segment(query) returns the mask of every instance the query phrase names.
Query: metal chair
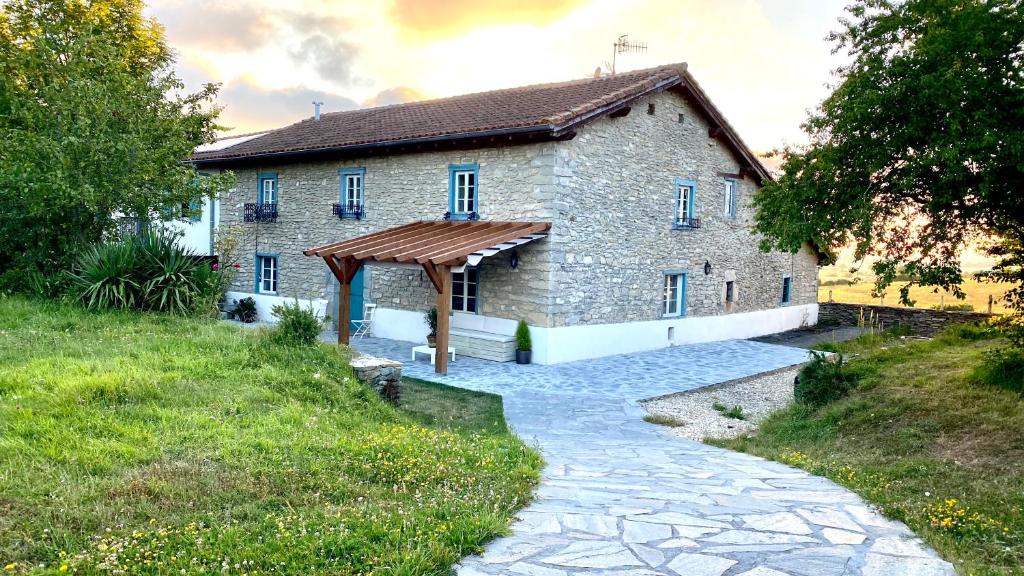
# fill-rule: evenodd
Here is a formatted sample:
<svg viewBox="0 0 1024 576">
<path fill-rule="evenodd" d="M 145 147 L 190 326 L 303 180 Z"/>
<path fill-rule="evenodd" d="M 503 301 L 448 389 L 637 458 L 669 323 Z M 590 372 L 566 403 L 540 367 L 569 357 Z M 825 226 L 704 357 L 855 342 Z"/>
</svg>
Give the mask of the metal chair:
<svg viewBox="0 0 1024 576">
<path fill-rule="evenodd" d="M 364 307 L 362 320 L 354 320 L 350 323 L 355 326 L 355 330 L 352 334 L 352 337 L 357 338 L 361 338 L 369 333 L 372 328 L 374 314 L 376 308 L 376 304 L 365 304 Z"/>
</svg>

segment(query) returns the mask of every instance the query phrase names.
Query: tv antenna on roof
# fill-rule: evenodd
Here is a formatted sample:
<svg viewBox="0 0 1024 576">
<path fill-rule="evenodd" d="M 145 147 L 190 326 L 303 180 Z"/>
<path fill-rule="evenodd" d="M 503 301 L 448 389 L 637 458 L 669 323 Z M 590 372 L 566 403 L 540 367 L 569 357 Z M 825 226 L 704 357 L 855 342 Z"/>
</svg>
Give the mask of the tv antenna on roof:
<svg viewBox="0 0 1024 576">
<path fill-rule="evenodd" d="M 613 46 L 613 57 L 611 69 L 611 75 L 615 74 L 616 57 L 618 54 L 633 53 L 644 53 L 648 50 L 646 42 L 634 42 L 630 41 L 627 34 L 619 36 Z"/>
</svg>

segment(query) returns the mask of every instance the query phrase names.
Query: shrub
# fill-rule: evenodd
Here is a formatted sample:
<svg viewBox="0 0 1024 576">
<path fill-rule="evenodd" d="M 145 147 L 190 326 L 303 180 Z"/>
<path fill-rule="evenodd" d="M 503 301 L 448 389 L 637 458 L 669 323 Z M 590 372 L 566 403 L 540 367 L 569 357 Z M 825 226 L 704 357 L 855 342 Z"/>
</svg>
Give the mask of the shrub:
<svg viewBox="0 0 1024 576">
<path fill-rule="evenodd" d="M 946 329 L 938 336 L 943 339 L 957 339 L 969 341 L 975 341 L 989 339 L 999 336 L 1000 332 L 997 328 L 989 324 L 973 323 L 954 324 Z"/>
<path fill-rule="evenodd" d="M 323 321 L 318 317 L 312 308 L 302 307 L 297 300 L 292 304 L 286 303 L 273 306 L 272 313 L 279 321 L 272 333 L 272 338 L 279 343 L 293 345 L 313 345 L 318 341 L 322 330 Z"/>
<path fill-rule="evenodd" d="M 147 232 L 139 235 L 95 246 L 82 253 L 71 276 L 72 284 L 77 290 L 77 296 L 89 309 L 133 309 L 159 311 L 182 315 L 195 312 L 203 302 L 211 300 L 214 292 L 219 291 L 221 284 L 217 273 L 211 270 L 208 264 L 191 252 L 180 247 L 172 235 Z"/>
<path fill-rule="evenodd" d="M 797 402 L 814 407 L 820 407 L 843 397 L 856 385 L 856 377 L 846 368 L 842 356 L 837 355 L 833 361 L 825 354 L 812 351 L 812 361 L 805 366 L 799 373 L 794 384 L 794 395 Z"/>
<path fill-rule="evenodd" d="M 532 342 L 529 328 L 525 320 L 519 320 L 515 334 L 516 346 L 518 351 L 532 351 Z"/>
<path fill-rule="evenodd" d="M 969 380 L 975 383 L 992 386 L 1024 394 L 1024 350 L 1013 348 L 1007 349 L 996 349 L 986 352 L 984 361 L 972 371 Z"/>
<path fill-rule="evenodd" d="M 958 304 L 942 305 L 937 304 L 931 306 L 931 309 L 936 310 L 940 310 L 954 312 L 960 311 L 965 312 L 972 312 L 975 310 L 974 305 L 967 303 L 956 303 Z"/>
<path fill-rule="evenodd" d="M 87 308 L 95 310 L 113 308 L 121 309 L 136 308 L 141 297 L 141 287 L 137 280 L 138 252 L 131 241 L 100 245 L 87 249 L 79 258 L 77 264 L 78 271 L 72 276 L 74 284 L 80 289 L 79 296 Z"/>
<path fill-rule="evenodd" d="M 232 314 L 243 323 L 252 323 L 256 321 L 258 314 L 255 300 L 251 297 L 247 297 L 236 301 L 236 306 Z"/>
<path fill-rule="evenodd" d="M 429 332 L 428 337 L 436 337 L 438 324 L 438 311 L 436 307 L 431 307 L 424 315 L 424 319 L 428 326 Z"/>
</svg>

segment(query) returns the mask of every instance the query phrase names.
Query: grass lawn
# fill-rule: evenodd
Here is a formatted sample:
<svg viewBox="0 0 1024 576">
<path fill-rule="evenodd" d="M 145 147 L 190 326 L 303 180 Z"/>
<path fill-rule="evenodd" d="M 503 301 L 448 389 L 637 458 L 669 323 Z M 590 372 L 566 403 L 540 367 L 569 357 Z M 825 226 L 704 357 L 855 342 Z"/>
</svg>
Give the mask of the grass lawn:
<svg viewBox="0 0 1024 576">
<path fill-rule="evenodd" d="M 848 366 L 861 380 L 850 396 L 818 410 L 795 406 L 770 416 L 755 436 L 713 441 L 718 445 L 778 460 L 833 479 L 880 506 L 886 514 L 905 522 L 965 575 L 1024 574 L 1024 398 L 1018 393 L 974 382 L 971 371 L 983 361 L 984 352 L 1007 344 L 999 339 L 974 339 L 969 332 L 945 334 L 935 340 L 910 342 L 869 337 L 838 345 L 840 350 L 855 356 Z"/>
<path fill-rule="evenodd" d="M 511 515 L 528 501 L 539 476 L 540 457 L 506 430 L 498 397 L 410 383 L 402 409 L 392 408 L 353 378 L 343 350 L 325 345 L 306 349 L 273 346 L 260 333 L 213 321 L 120 313 L 93 314 L 75 307 L 0 296 L 0 573 L 159 574 L 188 573 L 378 574 L 383 575 L 446 574 L 453 562 L 505 531 Z"/>
</svg>

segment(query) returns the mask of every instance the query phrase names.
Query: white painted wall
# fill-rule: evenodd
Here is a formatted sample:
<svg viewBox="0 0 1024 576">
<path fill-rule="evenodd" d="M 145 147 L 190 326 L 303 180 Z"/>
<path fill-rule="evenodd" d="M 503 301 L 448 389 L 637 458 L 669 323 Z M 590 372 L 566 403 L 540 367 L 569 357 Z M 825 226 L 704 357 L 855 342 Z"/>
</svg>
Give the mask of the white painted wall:
<svg viewBox="0 0 1024 576">
<path fill-rule="evenodd" d="M 273 306 L 280 304 L 291 304 L 296 302 L 296 299 L 269 295 L 238 292 L 227 292 L 226 297 L 228 303 L 248 297 L 252 297 L 256 304 L 258 316 L 258 321 L 264 322 L 277 323 L 277 318 L 273 316 L 272 310 Z M 298 304 L 303 307 L 311 307 L 320 318 L 324 318 L 327 314 L 328 306 L 328 300 L 324 299 L 320 299 L 308 300 L 298 299 Z"/>
<path fill-rule="evenodd" d="M 187 219 L 180 219 L 159 223 L 160 226 L 169 231 L 180 234 L 178 244 L 184 248 L 188 249 L 199 255 L 210 256 L 214 255 L 213 246 L 213 231 L 219 220 L 219 203 L 207 197 L 203 202 L 201 219 L 194 222 Z"/>
<path fill-rule="evenodd" d="M 748 338 L 781 332 L 817 323 L 818 304 L 808 304 L 724 315 L 666 319 L 650 321 L 550 328 L 530 326 L 533 345 L 533 362 L 540 364 L 553 364 L 694 343 Z M 426 343 L 427 327 L 420 312 L 382 308 L 377 308 L 372 334 L 377 337 L 421 343 Z M 516 321 L 470 314 L 454 313 L 451 327 L 509 335 L 515 334 Z M 669 328 L 673 329 L 673 340 L 669 340 Z"/>
</svg>

